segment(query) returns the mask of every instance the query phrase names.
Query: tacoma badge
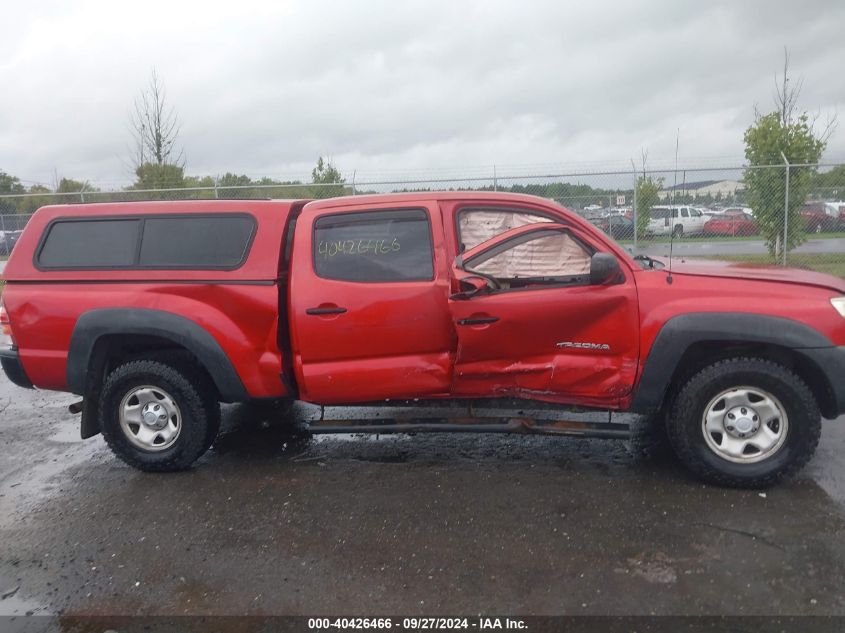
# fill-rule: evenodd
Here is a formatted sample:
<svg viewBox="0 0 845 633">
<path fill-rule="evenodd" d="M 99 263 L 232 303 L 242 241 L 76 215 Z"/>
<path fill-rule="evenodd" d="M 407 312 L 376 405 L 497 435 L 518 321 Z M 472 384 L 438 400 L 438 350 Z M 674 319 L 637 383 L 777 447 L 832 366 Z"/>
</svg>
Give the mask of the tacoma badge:
<svg viewBox="0 0 845 633">
<path fill-rule="evenodd" d="M 610 345 L 603 343 L 575 342 L 565 341 L 556 344 L 557 347 L 562 348 L 569 348 L 584 349 L 595 350 L 610 351 Z"/>
</svg>

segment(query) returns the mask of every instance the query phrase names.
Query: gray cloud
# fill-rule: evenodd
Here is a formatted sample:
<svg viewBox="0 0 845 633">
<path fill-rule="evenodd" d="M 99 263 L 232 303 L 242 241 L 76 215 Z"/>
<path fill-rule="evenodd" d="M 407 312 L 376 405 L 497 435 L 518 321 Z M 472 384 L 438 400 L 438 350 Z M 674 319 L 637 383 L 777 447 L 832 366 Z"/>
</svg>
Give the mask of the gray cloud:
<svg viewBox="0 0 845 633">
<path fill-rule="evenodd" d="M 5 88 L 0 113 L 0 168 L 29 180 L 49 181 L 54 173 L 106 183 L 127 181 L 128 111 L 155 66 L 180 116 L 189 173 L 304 174 L 319 154 L 331 154 L 341 168 L 375 175 L 397 169 L 420 170 L 497 164 L 622 164 L 646 147 L 653 158 L 671 158 L 678 128 L 683 156 L 742 159 L 742 132 L 752 120 L 754 106 L 771 108 L 774 76 L 781 64 L 784 44 L 791 50 L 794 74 L 804 78 L 802 105 L 811 112 L 831 113 L 844 102 L 840 68 L 845 56 L 845 40 L 841 36 L 845 5 L 827 2 L 536 2 L 238 2 L 147 2 L 131 9 L 122 4 L 94 0 L 81 4 L 56 2 L 10 8 L 8 36 L 0 44 L 0 81 Z M 827 156 L 845 158 L 845 131 L 832 138 Z"/>
</svg>

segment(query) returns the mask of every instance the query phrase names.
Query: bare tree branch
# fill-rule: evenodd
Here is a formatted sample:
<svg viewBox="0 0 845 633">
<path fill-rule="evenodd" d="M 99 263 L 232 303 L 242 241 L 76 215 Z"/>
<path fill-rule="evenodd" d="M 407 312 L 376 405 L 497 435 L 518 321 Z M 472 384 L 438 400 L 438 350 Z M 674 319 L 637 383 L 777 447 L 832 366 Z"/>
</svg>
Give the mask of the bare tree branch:
<svg viewBox="0 0 845 633">
<path fill-rule="evenodd" d="M 775 77 L 775 92 L 774 99 L 783 126 L 788 126 L 792 121 L 798 102 L 803 85 L 803 78 L 800 78 L 795 85 L 791 86 L 790 82 L 789 69 L 790 57 L 788 49 L 784 47 L 784 60 L 783 75 L 779 83 L 777 75 Z"/>
<path fill-rule="evenodd" d="M 810 126 L 815 136 L 826 145 L 828 141 L 838 126 L 838 113 L 834 112 L 833 114 L 827 113 L 823 125 L 819 131 L 816 129 L 821 119 L 821 112 L 817 111 L 810 120 Z"/>
<path fill-rule="evenodd" d="M 643 177 L 646 177 L 647 162 L 648 156 L 648 150 L 644 148 L 641 148 L 641 159 L 642 165 Z"/>
<path fill-rule="evenodd" d="M 148 86 L 134 102 L 134 108 L 130 116 L 130 131 L 133 137 L 132 161 L 136 169 L 146 163 L 154 163 L 159 165 L 170 164 L 184 167 L 184 153 L 181 148 L 177 151 L 177 141 L 181 130 L 181 126 L 174 107 L 168 105 L 164 86 L 154 68 Z"/>
</svg>

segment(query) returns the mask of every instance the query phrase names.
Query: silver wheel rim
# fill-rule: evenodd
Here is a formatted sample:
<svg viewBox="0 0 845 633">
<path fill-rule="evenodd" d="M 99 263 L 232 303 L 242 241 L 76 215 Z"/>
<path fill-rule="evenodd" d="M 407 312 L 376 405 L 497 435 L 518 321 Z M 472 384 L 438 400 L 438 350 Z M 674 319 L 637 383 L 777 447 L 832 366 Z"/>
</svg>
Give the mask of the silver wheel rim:
<svg viewBox="0 0 845 633">
<path fill-rule="evenodd" d="M 173 445 L 180 435 L 182 426 L 181 413 L 174 399 L 164 390 L 156 386 L 144 385 L 132 389 L 121 400 L 119 411 L 120 427 L 131 444 L 143 450 L 155 452 L 164 450 Z"/>
<path fill-rule="evenodd" d="M 783 447 L 788 433 L 788 418 L 780 401 L 771 394 L 761 389 L 743 386 L 724 391 L 712 399 L 706 407 L 702 420 L 702 431 L 708 447 L 720 457 L 728 461 L 745 464 L 759 462 L 772 456 Z"/>
</svg>

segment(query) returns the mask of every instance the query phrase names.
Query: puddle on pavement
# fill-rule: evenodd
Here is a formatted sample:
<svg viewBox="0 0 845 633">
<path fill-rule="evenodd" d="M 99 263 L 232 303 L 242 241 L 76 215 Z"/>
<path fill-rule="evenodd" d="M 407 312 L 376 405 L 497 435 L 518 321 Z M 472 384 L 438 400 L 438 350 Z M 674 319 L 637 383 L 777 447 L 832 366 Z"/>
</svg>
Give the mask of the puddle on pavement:
<svg viewBox="0 0 845 633">
<path fill-rule="evenodd" d="M 16 594 L 0 600 L 0 617 L 11 616 L 44 615 L 52 615 L 53 613 L 50 608 L 35 601 L 22 598 L 17 592 Z"/>
<path fill-rule="evenodd" d="M 32 465 L 27 465 L 7 474 L 0 483 L 0 528 L 5 528 L 15 523 L 18 515 L 62 490 L 68 483 L 68 479 L 61 476 L 70 469 L 92 460 L 98 452 L 104 451 L 104 443 L 95 439 L 84 442 L 80 440 L 73 443 L 59 444 L 65 447 L 63 451 Z"/>
</svg>

